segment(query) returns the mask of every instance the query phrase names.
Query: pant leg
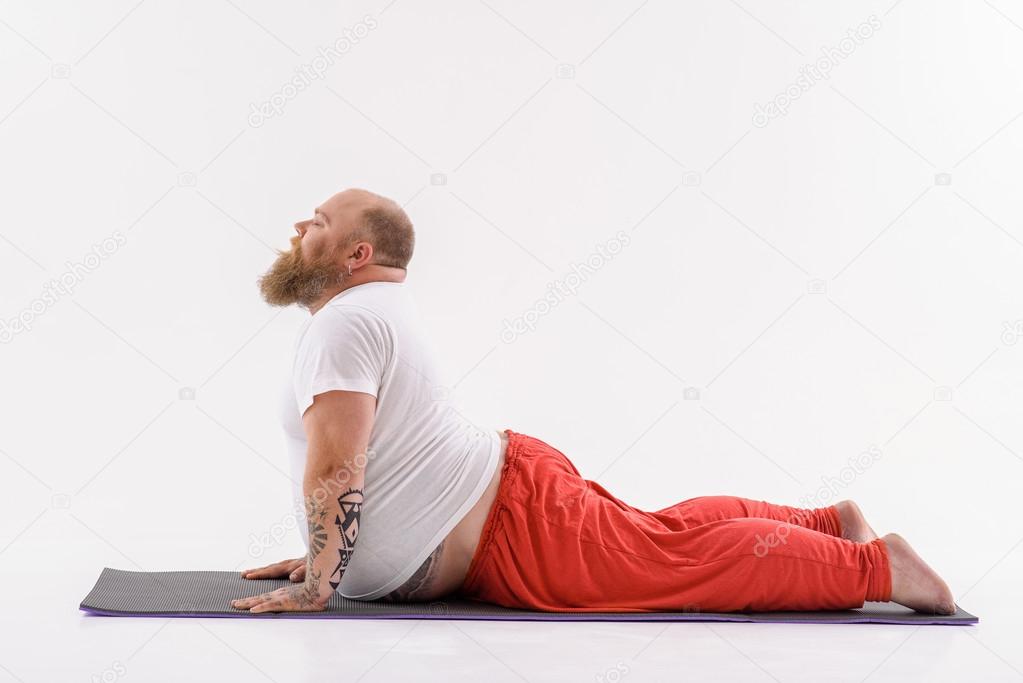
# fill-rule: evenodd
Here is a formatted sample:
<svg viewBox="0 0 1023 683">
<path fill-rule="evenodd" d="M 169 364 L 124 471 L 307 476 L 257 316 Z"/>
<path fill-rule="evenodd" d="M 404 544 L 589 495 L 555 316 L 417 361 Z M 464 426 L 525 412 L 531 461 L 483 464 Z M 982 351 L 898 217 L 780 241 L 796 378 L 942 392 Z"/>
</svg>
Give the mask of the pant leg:
<svg viewBox="0 0 1023 683">
<path fill-rule="evenodd" d="M 591 573 L 592 581 L 575 599 L 581 603 L 597 603 L 613 608 L 639 604 L 652 609 L 680 609 L 708 612 L 845 609 L 861 607 L 866 600 L 886 601 L 890 599 L 890 569 L 886 547 L 880 538 L 864 545 L 786 522 L 759 518 L 743 518 L 714 521 L 684 530 L 670 530 L 651 534 L 644 525 L 632 526 L 630 520 L 618 518 L 612 522 L 628 545 L 610 553 L 621 560 L 614 573 Z M 586 562 L 598 567 L 611 548 L 592 547 Z M 628 588 L 606 591 L 617 573 Z M 657 552 L 648 555 L 651 545 Z"/>
<path fill-rule="evenodd" d="M 786 522 L 834 536 L 841 537 L 841 524 L 837 509 L 833 506 L 818 508 L 799 508 L 740 497 L 719 495 L 692 498 L 651 513 L 659 521 L 669 527 L 689 528 L 715 521 L 744 518 L 760 518 Z"/>
<path fill-rule="evenodd" d="M 579 477 L 590 491 L 605 498 L 621 509 L 651 515 L 666 526 L 688 528 L 719 520 L 754 517 L 787 522 L 833 536 L 842 537 L 840 517 L 835 506 L 816 508 L 799 508 L 740 497 L 723 495 L 703 496 L 682 501 L 657 511 L 646 512 L 619 499 L 597 482 L 583 478 L 573 463 L 560 451 L 550 447 L 553 456 L 563 464 L 564 468 Z"/>
<path fill-rule="evenodd" d="M 612 496 L 604 496 L 582 479 L 559 452 L 537 439 L 509 431 L 509 448 L 499 490 L 462 588 L 463 596 L 510 607 L 557 611 L 631 611 L 684 610 L 705 612 L 842 609 L 862 606 L 865 600 L 887 601 L 890 597 L 890 572 L 886 547 L 880 539 L 864 545 L 781 520 L 752 517 L 713 520 L 684 528 L 679 523 L 665 524 L 662 517 L 623 504 Z"/>
</svg>

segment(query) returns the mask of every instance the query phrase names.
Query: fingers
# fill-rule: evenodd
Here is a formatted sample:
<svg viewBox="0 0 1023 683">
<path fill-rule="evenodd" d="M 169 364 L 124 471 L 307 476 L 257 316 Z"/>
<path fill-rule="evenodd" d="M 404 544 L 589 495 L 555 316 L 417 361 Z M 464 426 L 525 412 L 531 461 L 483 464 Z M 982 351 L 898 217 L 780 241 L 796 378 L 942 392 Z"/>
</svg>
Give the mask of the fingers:
<svg viewBox="0 0 1023 683">
<path fill-rule="evenodd" d="M 267 612 L 300 611 L 321 611 L 325 609 L 320 605 L 298 600 L 295 596 L 301 593 L 302 588 L 294 586 L 289 586 L 274 591 L 250 597 L 233 600 L 230 605 L 237 609 L 246 609 L 255 614 Z"/>
<path fill-rule="evenodd" d="M 283 567 L 291 560 L 286 560 L 262 567 L 249 569 L 242 571 L 242 577 L 252 579 L 275 578 L 279 575 Z"/>
<path fill-rule="evenodd" d="M 258 604 L 273 599 L 274 595 L 276 591 L 254 596 L 233 600 L 231 603 L 232 607 L 239 609 L 248 609 Z"/>
<path fill-rule="evenodd" d="M 302 562 L 297 568 L 293 570 L 289 577 L 292 582 L 299 583 L 304 582 L 306 574 L 306 564 Z"/>
<path fill-rule="evenodd" d="M 241 576 L 247 579 L 257 579 L 280 578 L 287 576 L 294 571 L 296 567 L 303 565 L 305 559 L 290 559 L 271 564 L 263 567 L 243 570 Z"/>
<path fill-rule="evenodd" d="M 274 612 L 285 611 L 296 608 L 293 604 L 289 604 L 284 598 L 275 598 L 258 604 L 253 606 L 249 611 L 253 613 Z"/>
</svg>

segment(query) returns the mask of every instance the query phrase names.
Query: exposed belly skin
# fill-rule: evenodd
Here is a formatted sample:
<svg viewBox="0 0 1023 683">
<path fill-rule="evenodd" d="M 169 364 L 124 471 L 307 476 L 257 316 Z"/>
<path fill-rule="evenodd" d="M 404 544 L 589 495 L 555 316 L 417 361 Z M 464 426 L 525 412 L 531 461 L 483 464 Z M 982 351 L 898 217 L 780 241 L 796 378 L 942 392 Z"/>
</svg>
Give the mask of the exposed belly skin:
<svg viewBox="0 0 1023 683">
<path fill-rule="evenodd" d="M 498 464 L 491 480 L 481 497 L 470 511 L 450 532 L 406 583 L 379 600 L 384 601 L 427 601 L 434 600 L 457 591 L 463 583 L 473 556 L 478 545 L 484 524 L 496 497 L 508 445 L 508 435 L 500 431 L 501 443 Z"/>
</svg>

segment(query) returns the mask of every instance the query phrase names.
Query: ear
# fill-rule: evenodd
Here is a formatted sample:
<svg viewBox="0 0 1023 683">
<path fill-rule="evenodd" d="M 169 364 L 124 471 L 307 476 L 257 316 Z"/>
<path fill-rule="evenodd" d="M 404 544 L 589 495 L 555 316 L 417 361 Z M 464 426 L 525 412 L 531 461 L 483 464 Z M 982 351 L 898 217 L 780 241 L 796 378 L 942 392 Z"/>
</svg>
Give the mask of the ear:
<svg viewBox="0 0 1023 683">
<path fill-rule="evenodd" d="M 353 245 L 353 251 L 351 257 L 353 260 L 353 268 L 357 268 L 371 263 L 374 255 L 374 246 L 370 243 L 365 241 L 361 241 Z"/>
</svg>

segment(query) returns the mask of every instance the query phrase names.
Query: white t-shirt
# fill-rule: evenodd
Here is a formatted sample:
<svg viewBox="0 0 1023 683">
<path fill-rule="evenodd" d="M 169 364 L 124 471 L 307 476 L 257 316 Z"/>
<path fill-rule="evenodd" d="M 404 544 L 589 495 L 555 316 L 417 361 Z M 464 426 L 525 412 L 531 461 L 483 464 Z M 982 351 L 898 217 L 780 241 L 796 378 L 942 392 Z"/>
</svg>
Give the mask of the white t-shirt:
<svg viewBox="0 0 1023 683">
<path fill-rule="evenodd" d="M 481 497 L 499 464 L 500 432 L 471 425 L 451 404 L 448 392 L 439 379 L 415 309 L 404 283 L 370 282 L 346 289 L 334 297 L 302 326 L 296 340 L 293 374 L 281 401 L 282 421 L 290 459 L 294 500 L 302 537 L 308 546 L 302 487 L 307 445 L 301 417 L 317 394 L 337 389 L 361 392 L 377 396 L 377 409 L 368 449 L 360 527 L 353 554 L 338 589 L 347 598 L 365 600 L 379 599 L 403 584 Z"/>
</svg>

